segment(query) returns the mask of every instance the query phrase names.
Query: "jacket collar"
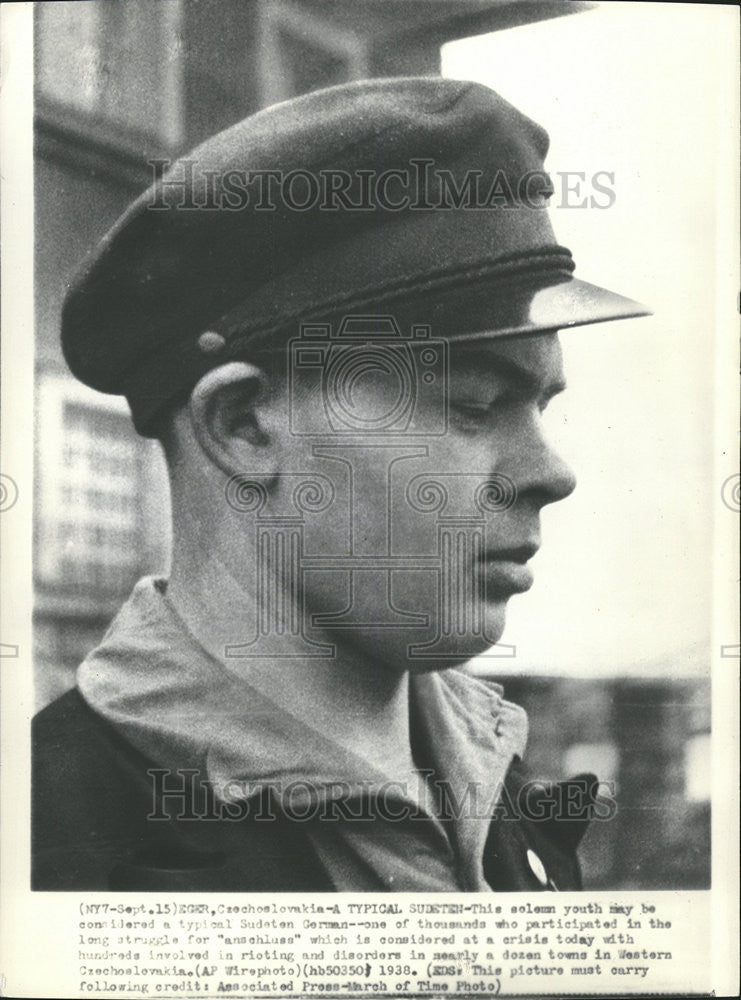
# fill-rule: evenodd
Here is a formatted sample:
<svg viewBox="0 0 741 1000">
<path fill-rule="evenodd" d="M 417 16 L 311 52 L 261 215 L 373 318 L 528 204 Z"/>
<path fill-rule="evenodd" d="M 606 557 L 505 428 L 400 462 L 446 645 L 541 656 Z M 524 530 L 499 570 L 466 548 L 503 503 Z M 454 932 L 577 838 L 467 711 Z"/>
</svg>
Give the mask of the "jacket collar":
<svg viewBox="0 0 741 1000">
<path fill-rule="evenodd" d="M 141 579 L 99 646 L 78 669 L 78 685 L 87 702 L 143 754 L 160 766 L 175 770 L 190 767 L 202 770 L 218 796 L 227 800 L 249 796 L 269 782 L 278 787 L 301 781 L 316 794 L 327 796 L 349 785 L 360 795 L 401 777 L 383 772 L 359 750 L 351 753 L 315 726 L 309 703 L 302 717 L 287 711 L 206 651 L 184 625 L 166 597 L 166 581 L 154 578 Z M 453 668 L 440 672 L 411 675 L 410 702 L 426 762 L 453 796 L 455 834 L 459 851 L 475 859 L 481 856 L 488 824 L 478 810 L 495 796 L 514 756 L 523 757 L 528 724 L 523 709 L 504 701 L 501 688 Z M 422 783 L 415 789 L 406 788 L 406 796 L 431 814 L 435 811 L 427 802 L 419 803 L 424 790 Z M 479 805 L 472 809 L 471 789 Z"/>
</svg>

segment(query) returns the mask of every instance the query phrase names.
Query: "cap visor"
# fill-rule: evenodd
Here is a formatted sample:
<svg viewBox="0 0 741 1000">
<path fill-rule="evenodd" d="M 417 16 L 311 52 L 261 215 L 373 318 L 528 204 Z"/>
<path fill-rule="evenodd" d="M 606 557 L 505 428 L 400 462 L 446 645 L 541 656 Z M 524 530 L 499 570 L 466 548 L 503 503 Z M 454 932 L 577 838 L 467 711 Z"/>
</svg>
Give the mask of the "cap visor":
<svg viewBox="0 0 741 1000">
<path fill-rule="evenodd" d="M 576 278 L 566 278 L 557 283 L 536 287 L 514 283 L 505 289 L 499 284 L 493 287 L 485 282 L 455 289 L 441 290 L 415 302 L 387 302 L 385 311 L 397 315 L 398 322 L 430 323 L 434 335 L 460 339 L 478 339 L 522 335 L 650 315 L 652 311 L 640 303 L 603 288 Z"/>
</svg>

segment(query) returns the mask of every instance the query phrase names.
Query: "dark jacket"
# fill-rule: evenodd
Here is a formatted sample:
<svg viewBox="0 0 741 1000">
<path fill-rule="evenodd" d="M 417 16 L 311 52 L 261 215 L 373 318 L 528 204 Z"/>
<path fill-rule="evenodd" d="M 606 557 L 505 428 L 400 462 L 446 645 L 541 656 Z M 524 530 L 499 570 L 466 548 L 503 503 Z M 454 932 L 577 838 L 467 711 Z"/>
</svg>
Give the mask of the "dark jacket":
<svg viewBox="0 0 741 1000">
<path fill-rule="evenodd" d="M 265 802 L 263 811 L 254 809 L 237 822 L 214 818 L 213 803 L 197 773 L 191 775 L 198 799 L 190 815 L 153 818 L 180 811 L 156 795 L 148 770 L 154 766 L 117 733 L 73 689 L 39 713 L 33 721 L 32 888 L 38 890 L 313 892 L 334 891 L 332 881 L 322 866 L 303 825 L 278 814 Z M 485 851 L 484 875 L 494 891 L 578 890 L 581 886 L 576 848 L 586 828 L 597 782 L 588 775 L 554 786 L 555 795 L 542 788 L 522 798 L 522 782 L 512 768 L 506 782 L 503 811 L 492 820 Z M 533 852 L 549 877 L 545 886 L 537 876 L 532 863 Z M 571 802 L 568 818 L 563 811 L 564 802 Z"/>
</svg>

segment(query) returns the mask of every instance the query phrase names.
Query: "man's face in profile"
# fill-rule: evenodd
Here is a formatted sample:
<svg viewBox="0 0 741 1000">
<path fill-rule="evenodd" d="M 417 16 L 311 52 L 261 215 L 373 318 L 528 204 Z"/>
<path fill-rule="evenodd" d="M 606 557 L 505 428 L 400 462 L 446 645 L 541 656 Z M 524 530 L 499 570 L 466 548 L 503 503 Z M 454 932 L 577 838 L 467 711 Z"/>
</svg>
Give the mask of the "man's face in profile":
<svg viewBox="0 0 741 1000">
<path fill-rule="evenodd" d="M 282 404 L 291 410 L 281 449 L 281 470 L 264 515 L 286 514 L 298 500 L 297 485 L 303 484 L 299 593 L 306 636 L 354 649 L 393 669 L 429 670 L 446 668 L 484 651 L 502 637 L 508 599 L 529 589 L 533 581 L 529 561 L 541 545 L 539 510 L 573 491 L 574 476 L 545 438 L 542 415 L 551 398 L 565 387 L 560 345 L 555 332 L 531 336 L 455 344 L 440 359 L 432 341 L 395 358 L 381 348 L 350 347 L 345 355 L 300 355 L 321 362 L 321 371 L 292 373 Z M 344 383 L 332 382 L 331 365 L 346 372 Z M 412 378 L 412 398 L 405 397 L 404 378 Z M 324 498 L 312 504 L 311 481 Z"/>
</svg>

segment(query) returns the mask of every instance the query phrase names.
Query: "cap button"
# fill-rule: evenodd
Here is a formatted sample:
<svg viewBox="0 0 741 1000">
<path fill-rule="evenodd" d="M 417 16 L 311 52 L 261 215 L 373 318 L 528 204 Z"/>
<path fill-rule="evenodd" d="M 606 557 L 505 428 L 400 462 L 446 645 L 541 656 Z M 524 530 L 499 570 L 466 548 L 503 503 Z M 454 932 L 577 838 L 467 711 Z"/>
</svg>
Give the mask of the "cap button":
<svg viewBox="0 0 741 1000">
<path fill-rule="evenodd" d="M 536 853 L 528 848 L 526 855 L 528 863 L 533 873 L 540 884 L 545 888 L 548 884 L 548 877 L 542 861 Z"/>
<path fill-rule="evenodd" d="M 214 331 L 204 331 L 198 338 L 197 343 L 198 349 L 205 354 L 213 354 L 222 350 L 226 343 L 225 338 L 220 334 Z"/>
</svg>

